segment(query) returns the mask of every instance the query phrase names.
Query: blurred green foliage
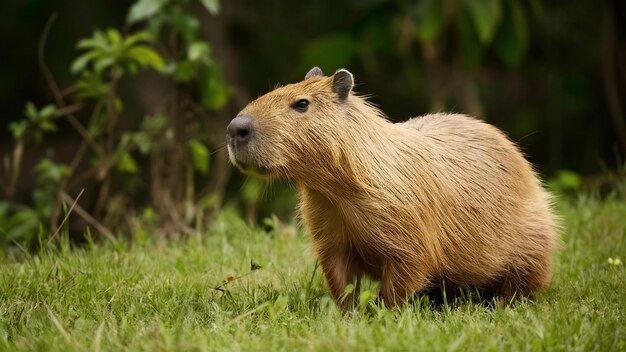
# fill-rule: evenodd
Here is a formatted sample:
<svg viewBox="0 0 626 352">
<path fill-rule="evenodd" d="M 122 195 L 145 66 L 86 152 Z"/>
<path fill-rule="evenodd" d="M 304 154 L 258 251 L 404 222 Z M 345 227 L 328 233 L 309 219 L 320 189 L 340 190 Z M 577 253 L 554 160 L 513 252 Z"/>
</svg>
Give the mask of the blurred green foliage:
<svg viewBox="0 0 626 352">
<path fill-rule="evenodd" d="M 313 3 L 198 0 L 143 0 L 120 2 L 61 0 L 55 2 L 7 0 L 0 5 L 0 39 L 7 53 L 0 68 L 0 93 L 5 99 L 0 135 L 0 247 L 17 240 L 32 243 L 51 234 L 61 223 L 71 202 L 84 187 L 86 193 L 76 204 L 90 217 L 73 215 L 63 226 L 82 236 L 84 228 L 121 229 L 130 234 L 142 226 L 168 233 L 184 233 L 205 227 L 223 201 L 238 204 L 249 222 L 262 221 L 274 229 L 279 219 L 291 219 L 295 200 L 291 185 L 268 185 L 232 174 L 225 155 L 223 135 L 226 123 L 251 99 L 270 90 L 276 83 L 298 81 L 311 66 L 319 66 L 327 73 L 346 66 L 357 76 L 357 92 L 363 92 L 395 122 L 430 111 L 454 111 L 478 115 L 506 131 L 521 147 L 555 191 L 566 194 L 595 186 L 611 189 L 623 175 L 620 115 L 616 113 L 625 100 L 626 49 L 625 7 L 615 0 L 598 5 L 586 2 L 523 0 L 393 0 L 341 1 L 321 0 Z M 44 29 L 52 13 L 59 14 L 52 28 Z"/>
<path fill-rule="evenodd" d="M 67 216 L 77 207 L 77 213 L 88 226 L 93 227 L 102 235 L 111 236 L 108 227 L 118 228 L 131 217 L 135 207 L 145 207 L 143 213 L 161 221 L 169 213 L 177 213 L 170 222 L 193 221 L 195 208 L 188 203 L 195 203 L 194 174 L 205 175 L 209 172 L 211 155 L 205 140 L 197 128 L 170 113 L 188 108 L 176 100 L 160 112 L 145 115 L 140 123 L 124 123 L 127 100 L 121 88 L 140 73 L 151 69 L 179 84 L 173 92 L 178 98 L 187 97 L 194 99 L 190 86 L 197 86 L 204 96 L 196 99 L 207 108 L 218 110 L 227 102 L 229 92 L 222 82 L 212 59 L 209 44 L 199 38 L 198 20 L 194 16 L 191 1 L 152 1 L 140 0 L 131 7 L 128 16 L 128 23 L 144 21 L 144 29 L 133 31 L 110 28 L 104 31 L 96 29 L 90 37 L 78 40 L 76 48 L 82 52 L 70 64 L 70 71 L 81 77 L 66 89 L 60 89 L 53 74 L 47 67 L 44 54 L 46 40 L 55 18 L 49 20 L 40 42 L 39 61 L 56 102 L 39 109 L 30 101 L 26 105 L 23 118 L 12 122 L 8 126 L 12 134 L 12 153 L 3 155 L 2 182 L 3 199 L 0 204 L 0 243 L 4 246 L 12 242 L 24 243 L 29 248 L 36 247 L 66 224 Z M 51 151 L 57 148 L 48 135 L 58 130 L 62 122 L 69 123 L 77 137 L 78 147 L 68 152 L 70 162 L 61 162 L 50 156 L 28 154 L 29 147 L 44 142 Z M 19 195 L 20 179 L 25 170 L 24 161 L 27 157 L 35 162 L 36 181 L 29 196 Z M 153 189 L 153 199 L 148 202 L 142 199 L 138 184 L 147 171 L 160 182 Z M 214 14 L 220 7 L 216 1 L 201 1 L 202 5 Z M 184 193 L 170 193 L 170 184 L 184 185 Z M 80 202 L 72 194 L 82 195 L 86 188 L 92 199 Z M 186 148 L 178 149 L 177 145 L 184 141 Z M 181 169 L 180 173 L 172 174 L 171 169 Z M 163 159 L 171 161 L 163 165 Z"/>
</svg>

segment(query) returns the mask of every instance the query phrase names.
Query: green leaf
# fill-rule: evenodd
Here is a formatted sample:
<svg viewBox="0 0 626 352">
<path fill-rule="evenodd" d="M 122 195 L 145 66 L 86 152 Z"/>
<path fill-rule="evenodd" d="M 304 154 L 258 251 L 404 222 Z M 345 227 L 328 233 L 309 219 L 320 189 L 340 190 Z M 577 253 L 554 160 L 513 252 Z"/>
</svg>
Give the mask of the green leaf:
<svg viewBox="0 0 626 352">
<path fill-rule="evenodd" d="M 117 44 L 121 42 L 122 41 L 122 37 L 120 33 L 115 29 L 108 29 L 107 32 L 107 36 L 109 43 L 113 44 Z"/>
<path fill-rule="evenodd" d="M 101 72 L 105 70 L 107 68 L 111 66 L 115 63 L 115 58 L 111 57 L 104 57 L 97 59 L 94 64 L 94 70 L 97 72 Z"/>
<path fill-rule="evenodd" d="M 145 132 L 149 134 L 154 137 L 159 136 L 164 132 L 167 127 L 168 123 L 168 117 L 162 114 L 156 114 L 154 115 L 149 115 L 145 116 L 142 122 L 140 127 L 141 131 Z"/>
<path fill-rule="evenodd" d="M 25 207 L 17 211 L 13 215 L 3 214 L 0 217 L 2 224 L 0 224 L 0 233 L 7 236 L 3 238 L 4 244 L 14 241 L 26 241 L 34 234 L 41 221 L 40 214 L 31 208 Z"/>
<path fill-rule="evenodd" d="M 343 301 L 351 294 L 355 291 L 355 285 L 351 283 L 352 284 L 349 284 L 345 287 L 343 292 L 341 296 L 340 297 L 339 301 Z"/>
<path fill-rule="evenodd" d="M 424 42 L 432 42 L 436 40 L 441 33 L 443 27 L 444 17 L 443 1 L 437 0 L 424 0 L 418 3 L 416 11 L 417 23 L 417 34 L 419 39 Z"/>
<path fill-rule="evenodd" d="M 114 100 L 114 105 L 115 111 L 119 113 L 120 112 L 123 110 L 124 106 L 123 100 L 119 98 L 119 97 Z"/>
<path fill-rule="evenodd" d="M 187 82 L 194 78 L 196 70 L 196 65 L 187 60 L 181 60 L 176 64 L 175 71 L 176 75 L 176 79 L 183 82 Z"/>
<path fill-rule="evenodd" d="M 162 69 L 166 65 L 163 59 L 155 50 L 148 46 L 145 45 L 133 46 L 129 51 L 129 56 L 135 60 L 144 67 L 150 67 L 158 70 Z"/>
<path fill-rule="evenodd" d="M 48 119 L 54 117 L 57 111 L 57 107 L 51 104 L 50 104 L 43 107 L 39 113 L 39 115 L 43 118 Z"/>
<path fill-rule="evenodd" d="M 484 45 L 491 43 L 497 28 L 502 19 L 501 0 L 466 0 L 466 6 L 472 18 L 475 27 L 480 39 L 480 42 Z"/>
<path fill-rule="evenodd" d="M 145 19 L 154 15 L 162 9 L 167 0 L 139 0 L 133 4 L 130 9 L 127 16 L 127 22 L 130 23 L 136 22 Z"/>
<path fill-rule="evenodd" d="M 127 173 L 132 174 L 136 174 L 138 171 L 138 166 L 136 162 L 128 152 L 122 152 L 122 153 L 119 158 L 116 166 L 118 171 Z"/>
<path fill-rule="evenodd" d="M 110 90 L 110 85 L 102 82 L 102 78 L 97 74 L 95 74 L 89 71 L 83 71 L 82 78 L 76 82 L 76 86 L 78 91 L 76 95 L 78 98 L 99 98 L 107 95 Z"/>
<path fill-rule="evenodd" d="M 168 23 L 173 26 L 176 31 L 178 31 L 186 43 L 190 43 L 197 40 L 200 24 L 197 18 L 193 16 L 190 16 L 187 12 L 182 10 L 181 7 L 173 7 L 168 16 Z"/>
<path fill-rule="evenodd" d="M 198 41 L 190 44 L 187 52 L 187 56 L 190 61 L 203 61 L 208 60 L 210 51 L 209 52 L 209 47 L 206 42 Z"/>
<path fill-rule="evenodd" d="M 200 0 L 202 4 L 210 13 L 214 15 L 218 13 L 220 9 L 220 7 L 219 0 Z"/>
<path fill-rule="evenodd" d="M 102 112 L 93 118 L 93 120 L 88 127 L 88 130 L 90 134 L 94 137 L 98 137 L 102 132 L 106 123 L 107 119 L 107 117 L 106 113 Z"/>
<path fill-rule="evenodd" d="M 96 39 L 92 38 L 86 38 L 79 41 L 76 46 L 79 49 L 102 49 L 106 47 L 106 42 L 102 42 Z"/>
<path fill-rule="evenodd" d="M 559 170 L 553 182 L 558 185 L 560 189 L 576 189 L 580 187 L 581 181 L 581 176 L 573 171 L 567 170 Z"/>
<path fill-rule="evenodd" d="M 68 166 L 56 163 L 50 159 L 44 158 L 36 165 L 35 170 L 37 173 L 39 183 L 50 183 L 57 184 L 68 174 L 70 170 Z"/>
<path fill-rule="evenodd" d="M 57 128 L 56 124 L 50 121 L 46 120 L 42 121 L 41 121 L 38 126 L 42 131 L 47 132 L 54 132 L 58 129 Z"/>
<path fill-rule="evenodd" d="M 202 105 L 209 109 L 218 110 L 225 106 L 229 99 L 231 92 L 223 81 L 219 72 L 215 66 L 205 66 L 200 70 L 199 79 Z"/>
<path fill-rule="evenodd" d="M 151 207 L 146 207 L 142 213 L 142 219 L 147 222 L 151 224 L 154 224 L 156 221 L 158 216 L 155 210 Z"/>
<path fill-rule="evenodd" d="M 307 45 L 303 52 L 302 64 L 304 65 L 303 70 L 307 70 L 314 66 L 318 66 L 325 70 L 347 67 L 356 56 L 357 50 L 355 41 L 351 35 L 346 33 L 334 33 L 316 39 Z"/>
<path fill-rule="evenodd" d="M 33 121 L 37 119 L 38 113 L 36 106 L 31 102 L 27 102 L 25 107 L 24 114 L 26 117 Z"/>
<path fill-rule="evenodd" d="M 189 148 L 192 158 L 193 165 L 196 170 L 205 175 L 209 170 L 210 160 L 210 153 L 208 149 L 204 144 L 197 140 L 191 139 L 189 142 Z"/>
<path fill-rule="evenodd" d="M 366 308 L 367 305 L 374 300 L 375 296 L 368 290 L 363 290 L 359 295 L 359 307 L 362 309 Z"/>
<path fill-rule="evenodd" d="M 98 51 L 92 50 L 80 56 L 76 59 L 74 61 L 71 65 L 70 70 L 73 73 L 77 73 L 85 69 L 85 68 L 89 63 L 91 61 L 101 55 L 102 54 Z"/>
<path fill-rule="evenodd" d="M 10 130 L 15 140 L 22 138 L 25 134 L 27 129 L 28 129 L 28 121 L 26 120 L 22 120 L 14 122 L 13 122 L 9 124 L 9 130 Z"/>
<path fill-rule="evenodd" d="M 136 33 L 126 38 L 127 39 L 123 42 L 125 46 L 129 47 L 141 42 L 150 42 L 154 39 L 153 38 L 151 33 L 147 31 L 140 31 Z"/>
<path fill-rule="evenodd" d="M 146 155 L 151 151 L 152 147 L 152 142 L 148 134 L 144 132 L 138 132 L 133 135 L 133 140 L 134 144 L 138 147 L 140 153 L 144 155 Z"/>
<path fill-rule="evenodd" d="M 470 16 L 467 9 L 461 9 L 458 22 L 458 33 L 465 63 L 469 68 L 476 68 L 482 59 L 484 51 L 477 34 L 475 28 L 472 24 Z"/>
<path fill-rule="evenodd" d="M 506 9 L 506 16 L 501 28 L 496 35 L 494 42 L 494 47 L 495 51 L 502 61 L 510 68 L 515 68 L 521 63 L 526 53 L 528 45 L 528 30 L 526 20 L 526 15 L 519 0 L 510 0 Z"/>
<path fill-rule="evenodd" d="M 258 200 L 261 194 L 262 190 L 262 184 L 259 180 L 252 178 L 248 178 L 246 182 L 243 186 L 241 196 L 244 203 L 248 205 L 255 204 Z"/>
</svg>

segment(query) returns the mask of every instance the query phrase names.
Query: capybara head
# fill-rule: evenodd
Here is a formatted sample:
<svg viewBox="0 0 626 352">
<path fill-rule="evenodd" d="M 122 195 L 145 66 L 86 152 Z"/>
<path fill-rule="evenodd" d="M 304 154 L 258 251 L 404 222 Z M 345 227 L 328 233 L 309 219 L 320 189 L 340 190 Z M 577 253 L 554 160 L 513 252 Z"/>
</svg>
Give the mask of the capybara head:
<svg viewBox="0 0 626 352">
<path fill-rule="evenodd" d="M 233 119 L 227 128 L 227 142 L 230 160 L 237 167 L 246 174 L 268 178 L 279 178 L 294 179 L 309 178 L 319 172 L 341 162 L 341 148 L 345 139 L 357 130 L 359 122 L 354 110 L 365 104 L 363 99 L 356 97 L 351 93 L 354 85 L 353 75 L 345 69 L 338 70 L 332 77 L 326 77 L 319 68 L 315 67 L 308 72 L 303 81 L 278 88 L 254 100 Z"/>
</svg>

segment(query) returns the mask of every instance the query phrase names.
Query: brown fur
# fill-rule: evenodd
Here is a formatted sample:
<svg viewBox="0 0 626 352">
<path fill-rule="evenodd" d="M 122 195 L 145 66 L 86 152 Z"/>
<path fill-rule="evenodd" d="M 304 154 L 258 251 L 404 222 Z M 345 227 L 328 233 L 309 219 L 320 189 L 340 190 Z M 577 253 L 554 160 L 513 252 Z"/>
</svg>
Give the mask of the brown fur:
<svg viewBox="0 0 626 352">
<path fill-rule="evenodd" d="M 310 233 L 332 294 L 338 301 L 346 286 L 356 278 L 367 275 L 381 282 L 381 297 L 387 305 L 397 304 L 414 293 L 442 283 L 460 288 L 473 287 L 489 289 L 500 297 L 525 296 L 532 291 L 546 288 L 550 280 L 551 256 L 558 242 L 557 222 L 550 206 L 550 196 L 543 188 L 537 176 L 516 146 L 498 129 L 486 123 L 463 115 L 451 114 L 431 114 L 396 124 L 387 121 L 382 113 L 362 98 L 351 93 L 344 101 L 333 92 L 333 78 L 314 75 L 304 81 L 276 89 L 250 103 L 241 113 L 252 117 L 255 134 L 244 152 L 230 149 L 231 160 L 245 172 L 261 174 L 268 178 L 284 178 L 294 181 L 300 193 L 300 214 Z M 302 97 L 311 101 L 307 112 L 298 112 L 290 106 Z"/>
</svg>

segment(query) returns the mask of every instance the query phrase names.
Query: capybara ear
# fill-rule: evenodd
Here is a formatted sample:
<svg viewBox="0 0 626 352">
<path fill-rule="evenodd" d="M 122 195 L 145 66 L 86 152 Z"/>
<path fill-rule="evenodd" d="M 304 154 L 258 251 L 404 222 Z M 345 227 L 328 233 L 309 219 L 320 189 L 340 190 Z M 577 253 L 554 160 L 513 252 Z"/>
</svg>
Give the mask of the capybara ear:
<svg viewBox="0 0 626 352">
<path fill-rule="evenodd" d="M 338 95 L 340 101 L 346 100 L 348 96 L 354 85 L 354 79 L 352 73 L 344 69 L 339 69 L 341 70 L 337 70 L 333 76 L 332 89 L 333 92 Z"/>
<path fill-rule="evenodd" d="M 324 75 L 322 71 L 318 66 L 314 67 L 306 74 L 305 79 L 306 80 L 314 76 L 322 76 Z"/>
</svg>

